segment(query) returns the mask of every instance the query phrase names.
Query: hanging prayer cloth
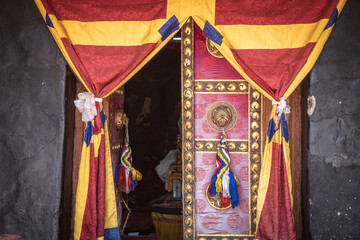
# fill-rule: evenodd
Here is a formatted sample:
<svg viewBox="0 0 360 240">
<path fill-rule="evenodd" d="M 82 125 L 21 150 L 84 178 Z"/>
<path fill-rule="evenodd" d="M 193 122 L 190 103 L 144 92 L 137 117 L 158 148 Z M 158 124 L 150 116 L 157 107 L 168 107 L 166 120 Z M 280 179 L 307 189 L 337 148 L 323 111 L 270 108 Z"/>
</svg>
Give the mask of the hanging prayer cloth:
<svg viewBox="0 0 360 240">
<path fill-rule="evenodd" d="M 115 182 L 117 182 L 120 190 L 128 194 L 130 191 L 134 191 L 137 184 L 142 178 L 142 174 L 132 167 L 133 162 L 132 157 L 132 151 L 129 142 L 129 141 L 128 127 L 126 123 L 126 134 L 124 142 L 124 146 L 122 150 L 120 161 L 120 162 L 115 171 Z"/>
<path fill-rule="evenodd" d="M 237 177 L 230 170 L 230 157 L 229 152 L 226 146 L 226 134 L 223 132 L 221 136 L 220 145 L 217 152 L 216 159 L 216 172 L 213 176 L 211 180 L 210 186 L 208 190 L 208 194 L 216 200 L 220 201 L 220 207 L 224 208 L 228 207 L 230 201 L 233 209 L 239 204 L 239 199 L 237 189 L 238 184 L 239 186 L 239 181 Z"/>
</svg>

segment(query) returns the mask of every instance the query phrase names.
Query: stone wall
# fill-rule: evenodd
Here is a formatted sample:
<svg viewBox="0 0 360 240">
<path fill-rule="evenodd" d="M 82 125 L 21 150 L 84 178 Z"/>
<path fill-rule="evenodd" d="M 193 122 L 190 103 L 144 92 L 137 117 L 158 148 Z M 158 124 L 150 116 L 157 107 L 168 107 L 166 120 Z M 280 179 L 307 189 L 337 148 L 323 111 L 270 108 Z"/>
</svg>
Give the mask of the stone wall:
<svg viewBox="0 0 360 240">
<path fill-rule="evenodd" d="M 63 161 L 64 123 L 65 111 L 64 107 L 66 64 L 48 30 L 34 2 L 30 0 L 0 1 L 0 124 L 0 239 L 58 239 L 59 225 Z"/>
<path fill-rule="evenodd" d="M 360 239 L 360 116 L 360 1 L 350 0 L 346 5 L 321 55 L 311 73 L 309 94 L 311 98 L 310 105 L 315 106 L 313 114 L 310 115 L 309 132 L 308 185 L 308 215 L 310 235 L 311 239 Z"/>
</svg>

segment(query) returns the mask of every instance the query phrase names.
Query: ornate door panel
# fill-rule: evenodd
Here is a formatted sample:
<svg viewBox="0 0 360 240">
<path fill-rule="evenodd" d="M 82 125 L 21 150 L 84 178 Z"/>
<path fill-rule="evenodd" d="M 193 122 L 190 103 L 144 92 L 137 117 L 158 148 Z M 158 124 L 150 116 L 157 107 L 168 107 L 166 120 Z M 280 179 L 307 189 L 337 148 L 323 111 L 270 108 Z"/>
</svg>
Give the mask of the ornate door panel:
<svg viewBox="0 0 360 240">
<path fill-rule="evenodd" d="M 122 87 L 117 90 L 110 96 L 109 111 L 109 122 L 110 142 L 111 146 L 112 162 L 113 170 L 114 172 L 117 165 L 118 165 L 123 145 L 124 132 L 124 128 L 126 115 L 124 117 L 124 87 Z"/>
<path fill-rule="evenodd" d="M 183 29 L 183 99 L 183 124 L 184 198 L 184 231 L 186 239 L 241 239 L 255 239 L 256 198 L 258 182 L 260 172 L 261 150 L 261 115 L 262 96 L 249 85 L 232 67 L 221 55 L 206 37 L 201 29 L 189 22 Z M 217 123 L 217 115 L 221 117 L 224 111 L 229 124 L 225 129 L 227 137 L 227 145 L 231 157 L 230 170 L 240 179 L 237 189 L 239 196 L 239 205 L 233 208 L 230 205 L 226 207 L 220 207 L 218 202 L 208 196 L 207 191 L 212 177 L 216 171 L 216 154 L 220 141 L 222 130 Z"/>
<path fill-rule="evenodd" d="M 115 170 L 117 166 L 118 166 L 124 139 L 124 131 L 126 118 L 126 114 L 124 114 L 124 87 L 121 87 L 112 94 L 109 99 L 109 132 L 111 152 L 111 156 L 113 172 L 115 175 Z M 121 193 L 118 188 L 116 183 L 116 190 L 117 206 L 118 218 L 120 222 L 122 219 L 122 208 L 120 200 Z"/>
</svg>

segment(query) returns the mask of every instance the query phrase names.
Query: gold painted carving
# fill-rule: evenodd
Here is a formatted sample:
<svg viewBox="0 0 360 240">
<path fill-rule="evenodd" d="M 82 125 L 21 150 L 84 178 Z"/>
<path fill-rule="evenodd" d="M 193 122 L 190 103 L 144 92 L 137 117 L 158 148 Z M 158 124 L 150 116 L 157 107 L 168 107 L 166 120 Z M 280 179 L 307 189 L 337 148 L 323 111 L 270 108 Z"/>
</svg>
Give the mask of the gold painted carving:
<svg viewBox="0 0 360 240">
<path fill-rule="evenodd" d="M 248 148 L 246 144 L 243 143 L 242 145 L 241 143 L 239 147 L 240 151 L 245 151 L 243 152 L 247 151 Z"/>
<path fill-rule="evenodd" d="M 189 205 L 185 207 L 185 213 L 187 214 L 191 214 L 192 212 L 192 207 Z"/>
<path fill-rule="evenodd" d="M 192 125 L 190 121 L 185 122 L 185 125 L 184 125 L 186 129 L 191 129 L 192 127 Z"/>
<path fill-rule="evenodd" d="M 226 129 L 224 128 L 228 127 L 232 119 L 232 114 L 230 108 L 222 105 L 217 107 L 213 110 L 211 115 L 211 119 L 213 122 L 214 123 L 221 128 Z"/>
<path fill-rule="evenodd" d="M 251 129 L 255 131 L 255 130 L 259 128 L 259 123 L 257 121 L 253 121 L 251 124 Z"/>
<path fill-rule="evenodd" d="M 259 180 L 259 174 L 255 173 L 252 177 L 252 179 L 255 183 L 256 182 Z"/>
<path fill-rule="evenodd" d="M 251 147 L 253 151 L 255 151 L 259 149 L 259 143 L 258 142 L 254 142 Z"/>
<path fill-rule="evenodd" d="M 192 192 L 192 186 L 190 184 L 186 184 L 185 187 L 185 191 L 188 192 Z"/>
<path fill-rule="evenodd" d="M 184 40 L 184 44 L 185 46 L 189 46 L 191 43 L 191 42 L 190 38 L 186 37 Z"/>
<path fill-rule="evenodd" d="M 190 238 L 192 234 L 192 229 L 191 228 L 187 228 L 185 232 L 186 237 Z"/>
<path fill-rule="evenodd" d="M 191 131 L 187 131 L 186 133 L 185 131 L 185 137 L 186 139 L 191 140 L 193 136 L 192 132 Z"/>
<path fill-rule="evenodd" d="M 253 161 L 255 162 L 259 162 L 260 160 L 260 155 L 258 154 L 254 154 L 252 158 Z"/>
<path fill-rule="evenodd" d="M 232 83 L 230 83 L 227 88 L 229 91 L 236 91 L 236 84 Z"/>
<path fill-rule="evenodd" d="M 247 84 L 245 83 L 240 83 L 239 85 L 239 89 L 242 91 L 246 91 L 247 89 Z"/>
<path fill-rule="evenodd" d="M 187 174 L 185 178 L 187 182 L 192 182 L 194 179 L 193 175 L 190 173 L 191 174 Z"/>
<path fill-rule="evenodd" d="M 123 110 L 117 109 L 115 116 L 116 129 L 119 131 L 120 130 L 121 130 L 126 123 L 127 121 L 128 123 L 128 119 L 126 115 Z"/>
<path fill-rule="evenodd" d="M 183 223 L 184 239 L 189 240 L 195 240 L 195 233 L 194 214 L 195 210 L 194 203 L 194 181 L 195 177 L 194 172 L 194 122 L 194 76 L 193 72 L 194 67 L 193 54 L 194 50 L 193 35 L 194 23 L 191 17 L 189 18 L 182 28 L 181 32 L 182 38 L 181 49 L 182 53 L 181 57 L 182 65 L 182 97 L 183 106 L 182 107 L 182 141 L 183 145 L 182 149 L 183 163 L 183 177 L 182 182 L 184 187 L 183 200 L 182 202 L 183 206 Z M 197 85 L 198 89 L 204 87 Z"/>
<path fill-rule="evenodd" d="M 185 87 L 189 87 L 193 84 L 192 83 L 190 79 L 186 79 L 188 80 L 185 80 L 184 85 Z"/>
<path fill-rule="evenodd" d="M 252 138 L 256 141 L 260 140 L 260 136 L 259 132 L 255 132 L 253 133 L 252 134 Z"/>
<path fill-rule="evenodd" d="M 218 85 L 217 83 L 215 87 L 220 91 L 224 91 L 226 88 L 224 84 L 222 83 L 218 83 Z"/>
<path fill-rule="evenodd" d="M 259 99 L 261 95 L 258 91 L 254 91 L 252 94 L 252 97 L 255 99 L 253 100 L 258 100 Z"/>
<path fill-rule="evenodd" d="M 253 112 L 255 113 L 251 113 L 253 114 L 251 115 L 254 120 L 259 120 L 260 118 L 260 116 L 258 112 Z"/>
<path fill-rule="evenodd" d="M 192 225 L 192 221 L 193 222 L 191 217 L 187 217 L 185 220 L 185 223 L 190 226 Z"/>
<path fill-rule="evenodd" d="M 201 152 L 211 152 L 215 153 L 217 150 L 218 145 L 219 147 L 219 140 L 215 139 L 195 139 L 195 147 L 196 151 Z M 248 153 L 248 148 L 247 143 L 248 145 L 248 140 L 239 140 L 227 139 L 227 148 L 232 151 L 230 152 L 233 153 Z"/>
<path fill-rule="evenodd" d="M 192 73 L 191 69 L 187 68 L 186 67 L 185 74 L 187 77 L 191 77 L 192 75 Z"/>
<path fill-rule="evenodd" d="M 184 146 L 186 150 L 190 150 L 192 147 L 190 142 L 186 142 L 185 141 Z"/>
<path fill-rule="evenodd" d="M 258 102 L 254 102 L 251 104 L 251 108 L 254 110 L 260 109 L 259 108 L 260 106 Z"/>
<path fill-rule="evenodd" d="M 192 155 L 193 157 L 193 155 L 191 151 L 188 151 L 185 155 L 185 159 L 188 161 L 192 161 L 193 159 Z"/>
<path fill-rule="evenodd" d="M 192 113 L 189 111 L 185 111 L 184 116 L 186 119 L 191 119 L 192 117 Z M 191 106 L 191 103 L 190 104 Z"/>
<path fill-rule="evenodd" d="M 204 86 L 201 82 L 197 82 L 195 85 L 195 90 L 197 91 L 201 91 L 202 90 Z"/>
<path fill-rule="evenodd" d="M 184 102 L 184 108 L 187 109 L 191 108 L 192 106 L 191 102 L 188 100 Z M 191 113 L 190 111 L 190 115 L 193 115 Z"/>
<path fill-rule="evenodd" d="M 190 57 L 192 53 L 192 50 L 190 48 L 186 48 L 184 52 L 185 54 L 185 56 Z"/>
<path fill-rule="evenodd" d="M 198 151 L 200 151 L 204 149 L 204 144 L 200 142 L 197 142 L 195 145 L 195 149 Z"/>
<path fill-rule="evenodd" d="M 189 162 L 187 165 L 186 163 L 185 170 L 188 172 L 192 171 L 192 166 Z"/>
<path fill-rule="evenodd" d="M 192 98 L 193 94 L 192 90 L 190 89 L 186 89 L 184 93 L 184 96 L 188 98 Z M 191 86 L 191 85 L 192 84 L 188 85 Z"/>
<path fill-rule="evenodd" d="M 207 80 L 194 80 L 196 81 L 195 85 L 195 89 L 197 93 L 217 93 L 232 94 L 236 93 L 243 94 L 248 94 L 248 90 L 247 83 L 245 80 L 211 80 L 205 79 Z"/>
<path fill-rule="evenodd" d="M 227 131 L 233 128 L 237 120 L 237 112 L 235 108 L 231 103 L 223 101 L 219 101 L 214 103 L 208 108 L 207 113 L 207 122 L 212 129 L 219 132 L 226 131 Z"/>
<path fill-rule="evenodd" d="M 193 198 L 189 193 L 187 196 L 186 194 L 185 201 L 188 203 L 192 203 L 193 199 Z"/>
<path fill-rule="evenodd" d="M 250 213 L 251 219 L 249 228 L 250 234 L 255 234 L 256 228 L 256 209 L 258 189 L 260 171 L 261 169 L 261 158 L 262 146 L 261 148 L 262 131 L 261 127 L 262 125 L 262 121 L 261 117 L 262 115 L 261 111 L 262 105 L 262 97 L 260 93 L 253 88 L 254 87 L 249 86 L 249 122 L 250 126 L 249 141 L 249 146 L 252 146 L 249 150 L 250 156 L 249 180 L 250 188 L 249 194 L 251 199 L 249 209 L 251 209 Z"/>
<path fill-rule="evenodd" d="M 211 142 L 206 142 L 208 143 L 205 143 L 206 148 L 209 150 L 213 150 L 214 146 L 215 145 Z"/>
<path fill-rule="evenodd" d="M 236 149 L 236 145 L 235 144 L 231 142 L 232 143 L 227 144 L 228 149 L 231 151 Z"/>
<path fill-rule="evenodd" d="M 214 89 L 214 85 L 210 83 L 208 85 L 207 83 L 206 90 L 208 91 L 212 91 Z"/>
<path fill-rule="evenodd" d="M 121 131 L 123 127 L 126 122 L 127 117 L 123 110 L 118 106 L 117 107 L 116 111 L 113 111 L 114 107 L 114 98 L 124 98 L 124 87 L 120 87 L 120 88 L 116 90 L 110 95 L 109 108 L 109 122 L 108 120 L 109 126 L 109 135 L 111 151 L 112 154 L 119 154 L 121 151 L 123 144 L 122 146 L 122 141 L 113 141 L 113 135 L 112 137 L 113 132 L 112 130 L 114 126 L 117 132 Z M 114 121 L 111 120 L 114 119 Z"/>
<path fill-rule="evenodd" d="M 223 56 L 212 41 L 207 38 L 206 39 L 206 47 L 209 53 L 213 56 L 217 58 L 224 58 Z"/>
</svg>

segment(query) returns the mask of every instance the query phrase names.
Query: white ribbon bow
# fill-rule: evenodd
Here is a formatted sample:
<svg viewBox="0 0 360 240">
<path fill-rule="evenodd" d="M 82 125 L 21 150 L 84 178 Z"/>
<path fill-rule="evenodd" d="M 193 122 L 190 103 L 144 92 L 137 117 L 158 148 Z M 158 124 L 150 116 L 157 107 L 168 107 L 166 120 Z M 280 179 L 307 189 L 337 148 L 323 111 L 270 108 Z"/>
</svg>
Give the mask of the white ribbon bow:
<svg viewBox="0 0 360 240">
<path fill-rule="evenodd" d="M 79 93 L 78 95 L 78 99 L 74 101 L 74 103 L 76 107 L 82 114 L 82 121 L 85 122 L 92 121 L 97 114 L 96 106 L 95 105 L 95 101 L 99 102 L 103 102 L 101 98 L 95 98 L 94 95 L 88 92 L 83 92 L 85 93 Z"/>
<path fill-rule="evenodd" d="M 284 112 L 285 116 L 290 113 L 290 106 L 288 104 L 288 99 L 285 98 L 285 97 L 281 97 L 279 102 L 275 101 L 272 101 L 272 105 L 278 104 L 276 105 L 278 105 L 276 109 L 276 112 L 278 116 L 278 120 L 276 121 L 280 121 L 281 116 Z"/>
</svg>

